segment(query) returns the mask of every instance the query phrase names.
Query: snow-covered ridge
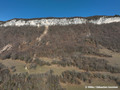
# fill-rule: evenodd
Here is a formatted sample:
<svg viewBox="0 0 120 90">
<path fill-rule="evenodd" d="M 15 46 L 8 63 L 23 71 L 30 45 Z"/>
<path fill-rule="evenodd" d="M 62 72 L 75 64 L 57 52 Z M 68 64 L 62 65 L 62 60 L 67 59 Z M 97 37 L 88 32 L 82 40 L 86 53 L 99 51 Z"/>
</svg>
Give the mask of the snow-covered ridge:
<svg viewBox="0 0 120 90">
<path fill-rule="evenodd" d="M 39 26 L 37 27 L 47 25 L 51 26 L 54 25 L 63 25 L 78 24 L 82 24 L 91 23 L 100 25 L 101 24 L 106 24 L 116 22 L 120 22 L 120 17 L 103 17 L 105 16 L 98 18 L 100 19 L 92 20 L 94 19 L 90 20 L 89 20 L 85 18 L 73 18 L 71 19 L 67 18 L 55 19 L 57 18 L 53 19 L 55 18 L 51 19 L 41 19 L 35 20 L 37 19 L 33 20 L 35 19 L 29 20 L 21 20 L 23 19 L 18 20 L 14 19 L 1 24 L 0 25 L 1 26 L 5 26 L 3 27 L 10 26 L 29 26 L 27 25 L 32 26 Z"/>
</svg>

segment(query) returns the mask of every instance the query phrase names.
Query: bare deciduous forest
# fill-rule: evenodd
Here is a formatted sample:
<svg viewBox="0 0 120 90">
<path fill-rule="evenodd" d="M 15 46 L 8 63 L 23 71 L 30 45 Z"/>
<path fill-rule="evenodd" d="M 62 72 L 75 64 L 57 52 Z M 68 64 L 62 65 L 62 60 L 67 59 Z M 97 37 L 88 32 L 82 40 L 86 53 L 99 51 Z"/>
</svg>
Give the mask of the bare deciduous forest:
<svg viewBox="0 0 120 90">
<path fill-rule="evenodd" d="M 1 50 L 0 57 L 0 89 L 3 90 L 59 90 L 66 90 L 66 87 L 70 85 L 76 85 L 80 86 L 85 85 L 91 85 L 95 82 L 97 86 L 97 79 L 105 83 L 109 82 L 111 86 L 112 85 L 116 85 L 120 86 L 120 23 L 114 23 L 98 25 L 87 23 L 88 24 L 72 25 L 62 26 L 58 25 L 54 26 L 49 26 L 47 34 L 43 37 L 41 41 L 38 41 L 37 38 L 41 36 L 45 30 L 44 26 L 39 27 L 27 26 L 15 27 L 17 26 L 0 27 L 0 52 Z M 13 64 L 18 62 L 18 65 Z"/>
</svg>

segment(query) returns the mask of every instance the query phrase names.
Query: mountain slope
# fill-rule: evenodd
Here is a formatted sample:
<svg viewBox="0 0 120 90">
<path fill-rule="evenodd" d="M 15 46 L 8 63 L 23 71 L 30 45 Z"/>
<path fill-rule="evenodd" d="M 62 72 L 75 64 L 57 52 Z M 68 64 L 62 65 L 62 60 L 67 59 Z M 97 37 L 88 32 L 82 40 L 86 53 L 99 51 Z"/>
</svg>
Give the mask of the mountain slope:
<svg viewBox="0 0 120 90">
<path fill-rule="evenodd" d="M 0 55 L 1 61 L 0 59 L 1 66 L 1 77 L 2 79 L 0 84 L 0 88 L 4 90 L 5 88 L 18 89 L 22 89 L 26 90 L 28 88 L 31 90 L 61 90 L 69 87 L 69 84 L 73 88 L 80 86 L 79 89 L 86 85 L 94 85 L 94 83 L 99 86 L 98 80 L 105 83 L 100 85 L 107 85 L 108 81 L 110 83 L 108 85 L 120 85 L 120 59 L 119 61 L 120 55 L 120 16 L 94 16 L 93 17 L 81 18 L 78 17 L 74 18 L 62 18 L 32 19 L 18 19 L 20 20 L 15 19 L 2 23 L 0 27 Z M 2 72 L 2 68 L 6 68 L 9 72 Z M 8 75 L 7 78 L 3 77 L 4 74 Z M 23 88 L 23 82 L 26 85 Z M 39 83 L 38 80 L 42 80 Z M 39 87 L 43 85 L 43 88 Z"/>
</svg>

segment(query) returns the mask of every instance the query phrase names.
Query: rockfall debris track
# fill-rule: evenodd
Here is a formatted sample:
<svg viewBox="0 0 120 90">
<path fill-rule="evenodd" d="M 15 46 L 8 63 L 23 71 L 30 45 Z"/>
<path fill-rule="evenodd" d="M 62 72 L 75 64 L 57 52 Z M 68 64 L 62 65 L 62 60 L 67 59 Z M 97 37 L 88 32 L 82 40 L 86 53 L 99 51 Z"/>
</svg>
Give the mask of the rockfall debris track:
<svg viewBox="0 0 120 90">
<path fill-rule="evenodd" d="M 11 49 L 13 47 L 11 46 L 13 45 L 9 44 L 5 46 L 4 46 L 2 50 L 0 50 L 0 54 L 4 52 L 5 51 L 7 51 Z"/>
<path fill-rule="evenodd" d="M 49 26 L 45 26 L 45 29 L 42 35 L 35 40 L 38 40 L 40 42 L 44 36 L 48 33 Z"/>
</svg>

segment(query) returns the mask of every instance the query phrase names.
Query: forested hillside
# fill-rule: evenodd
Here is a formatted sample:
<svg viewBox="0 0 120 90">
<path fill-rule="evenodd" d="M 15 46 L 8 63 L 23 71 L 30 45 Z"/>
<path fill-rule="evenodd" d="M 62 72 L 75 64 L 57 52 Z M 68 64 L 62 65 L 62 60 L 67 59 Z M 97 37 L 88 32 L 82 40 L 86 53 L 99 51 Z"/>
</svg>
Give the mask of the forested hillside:
<svg viewBox="0 0 120 90">
<path fill-rule="evenodd" d="M 93 23 L 73 24 L 67 25 L 58 25 L 48 26 L 50 25 L 35 27 L 37 26 L 9 26 L 5 27 L 0 25 L 0 89 L 3 90 L 70 90 L 69 86 L 73 90 L 83 90 L 85 85 L 114 85 L 120 86 L 120 22 L 112 22 L 114 23 L 102 24 L 98 25 Z M 88 20 L 100 18 L 98 17 L 89 17 Z"/>
</svg>

